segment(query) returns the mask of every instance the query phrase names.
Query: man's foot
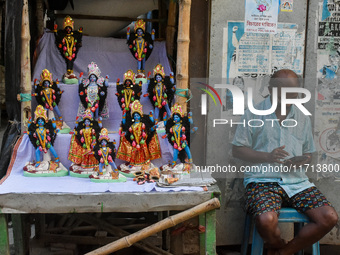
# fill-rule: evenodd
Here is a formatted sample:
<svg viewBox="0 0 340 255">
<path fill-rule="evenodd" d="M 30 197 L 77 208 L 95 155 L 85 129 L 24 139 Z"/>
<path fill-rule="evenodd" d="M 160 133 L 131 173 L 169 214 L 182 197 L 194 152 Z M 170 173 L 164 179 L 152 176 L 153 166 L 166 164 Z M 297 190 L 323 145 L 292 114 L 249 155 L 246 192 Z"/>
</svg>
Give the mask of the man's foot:
<svg viewBox="0 0 340 255">
<path fill-rule="evenodd" d="M 279 245 L 273 246 L 272 246 L 267 243 L 265 244 L 265 248 L 269 250 L 267 251 L 274 250 L 282 249 L 288 242 L 287 240 L 281 238 L 281 243 Z"/>
</svg>

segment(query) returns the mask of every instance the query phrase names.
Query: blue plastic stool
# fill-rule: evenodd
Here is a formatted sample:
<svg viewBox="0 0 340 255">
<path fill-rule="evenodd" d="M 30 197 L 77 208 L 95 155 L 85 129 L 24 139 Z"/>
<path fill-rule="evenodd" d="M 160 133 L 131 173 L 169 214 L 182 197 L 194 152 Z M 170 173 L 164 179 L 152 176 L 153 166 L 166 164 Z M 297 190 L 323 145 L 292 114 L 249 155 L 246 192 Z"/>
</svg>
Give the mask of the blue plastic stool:
<svg viewBox="0 0 340 255">
<path fill-rule="evenodd" d="M 280 213 L 278 221 L 280 222 L 295 223 L 299 223 L 300 229 L 303 225 L 303 223 L 309 223 L 309 218 L 305 215 L 298 212 L 292 208 L 281 208 Z M 263 255 L 263 241 L 256 228 L 254 223 L 253 233 L 252 246 L 251 251 L 251 255 Z M 250 234 L 251 226 L 251 215 L 247 214 L 245 222 L 243 239 L 241 249 L 241 255 L 246 255 L 247 251 Z M 312 255 L 320 255 L 320 251 L 319 242 L 315 242 L 312 247 Z M 301 250 L 298 254 L 303 254 Z"/>
</svg>

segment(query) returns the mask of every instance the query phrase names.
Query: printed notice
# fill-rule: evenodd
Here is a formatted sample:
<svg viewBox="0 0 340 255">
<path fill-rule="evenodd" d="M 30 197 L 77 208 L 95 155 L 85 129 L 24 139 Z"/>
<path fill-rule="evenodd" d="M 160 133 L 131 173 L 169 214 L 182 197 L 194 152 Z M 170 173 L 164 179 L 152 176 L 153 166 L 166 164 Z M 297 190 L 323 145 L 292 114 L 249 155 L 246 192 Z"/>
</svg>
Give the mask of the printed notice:
<svg viewBox="0 0 340 255">
<path fill-rule="evenodd" d="M 252 33 L 264 33 L 275 34 L 277 29 L 278 16 L 279 4 L 279 0 L 246 0 L 245 11 L 245 32 Z"/>
<path fill-rule="evenodd" d="M 277 34 L 249 33 L 245 33 L 244 28 L 244 23 L 240 21 L 229 21 L 227 26 L 224 30 L 223 48 L 222 77 L 227 78 L 227 82 L 236 77 L 240 76 L 245 77 L 249 76 L 254 77 L 260 75 L 270 75 L 275 71 L 283 68 L 290 69 L 301 75 L 303 74 L 304 58 L 304 32 L 298 32 L 298 27 L 296 24 L 280 23 L 277 26 Z"/>
<path fill-rule="evenodd" d="M 315 94 L 315 127 L 314 129 L 318 155 L 317 162 L 321 164 L 332 165 L 339 164 L 340 154 L 340 89 L 339 85 L 340 45 L 340 6 L 332 0 L 325 0 L 319 4 L 319 9 L 317 19 L 317 32 L 318 38 L 316 47 L 317 59 L 317 84 Z M 332 176 L 339 180 L 339 174 L 321 172 L 318 176 Z"/>
</svg>

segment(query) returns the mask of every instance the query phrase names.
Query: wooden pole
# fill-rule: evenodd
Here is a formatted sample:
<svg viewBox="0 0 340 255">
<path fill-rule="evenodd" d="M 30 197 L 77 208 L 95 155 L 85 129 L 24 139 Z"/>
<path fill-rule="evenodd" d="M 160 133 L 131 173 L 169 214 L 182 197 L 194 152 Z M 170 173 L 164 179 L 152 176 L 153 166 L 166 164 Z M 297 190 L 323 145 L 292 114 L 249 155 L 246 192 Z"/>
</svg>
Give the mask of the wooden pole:
<svg viewBox="0 0 340 255">
<path fill-rule="evenodd" d="M 158 18 L 162 21 L 158 23 L 159 27 L 159 38 L 164 38 L 166 37 L 165 32 L 166 34 L 166 19 L 167 13 L 166 8 L 166 4 L 164 0 L 158 0 Z"/>
<path fill-rule="evenodd" d="M 38 37 L 42 36 L 42 35 L 44 31 L 44 4 L 43 0 L 36 0 L 36 11 L 37 25 L 37 29 Z"/>
<path fill-rule="evenodd" d="M 191 0 L 179 0 L 179 15 L 178 28 L 177 51 L 177 68 L 176 83 L 177 89 L 188 89 L 189 77 L 189 55 L 190 33 L 190 20 Z M 176 96 L 176 102 L 180 104 L 184 112 L 188 111 L 187 110 L 186 98 L 178 96 Z"/>
<path fill-rule="evenodd" d="M 28 0 L 23 1 L 22 24 L 22 28 L 21 37 L 22 41 L 21 54 L 21 94 L 31 94 L 31 79 L 30 56 L 30 42 L 29 21 L 28 4 Z M 22 101 L 21 104 L 21 132 L 27 131 L 27 121 L 30 116 L 31 112 L 31 101 Z"/>
<path fill-rule="evenodd" d="M 111 235 L 116 236 L 121 238 L 129 235 L 130 233 L 120 228 L 109 223 L 102 219 L 97 218 L 86 214 L 78 214 L 77 217 L 85 222 L 110 233 Z M 136 243 L 132 244 L 137 248 L 147 252 L 148 254 L 159 255 L 171 255 L 171 254 L 155 246 L 147 240 L 143 240 L 143 241 Z"/>
<path fill-rule="evenodd" d="M 216 198 L 210 200 L 178 214 L 168 217 L 165 219 L 146 228 L 135 233 L 120 239 L 112 243 L 95 250 L 86 254 L 87 255 L 105 255 L 114 252 L 123 248 L 129 247 L 133 244 L 151 235 L 169 228 L 174 226 L 189 219 L 197 216 L 201 214 L 212 210 L 220 207 L 220 201 Z"/>
<path fill-rule="evenodd" d="M 168 21 L 166 31 L 166 43 L 167 55 L 171 58 L 173 58 L 174 54 L 174 41 L 176 30 L 176 25 L 177 9 L 177 5 L 176 1 L 172 0 L 171 0 L 169 4 L 168 15 Z"/>
</svg>

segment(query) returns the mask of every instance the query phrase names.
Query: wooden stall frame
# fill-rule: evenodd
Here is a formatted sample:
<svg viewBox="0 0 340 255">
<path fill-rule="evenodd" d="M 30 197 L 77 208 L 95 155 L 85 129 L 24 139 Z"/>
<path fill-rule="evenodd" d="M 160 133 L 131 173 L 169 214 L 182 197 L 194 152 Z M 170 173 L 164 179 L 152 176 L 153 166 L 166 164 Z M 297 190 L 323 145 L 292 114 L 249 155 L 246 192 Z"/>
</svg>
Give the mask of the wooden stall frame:
<svg viewBox="0 0 340 255">
<path fill-rule="evenodd" d="M 179 0 L 179 7 L 178 35 L 177 44 L 177 73 L 176 77 L 177 81 L 177 88 L 183 90 L 187 90 L 189 82 L 189 56 L 190 34 L 190 18 L 191 0 Z M 28 0 L 24 0 L 22 23 L 22 44 L 21 67 L 21 94 L 29 94 L 31 91 L 30 45 L 29 21 L 28 16 Z M 216 217 L 214 208 L 219 207 L 219 201 L 215 197 L 213 206 L 208 211 L 195 211 L 194 213 L 189 210 L 185 219 L 197 216 L 201 213 L 206 213 L 200 216 L 200 223 L 206 222 L 207 230 L 201 244 L 204 244 L 206 254 L 215 254 L 215 243 L 216 239 L 215 232 Z M 170 1 L 171 15 L 168 20 L 167 33 L 168 48 L 168 53 L 173 52 L 174 46 L 172 42 L 176 31 L 175 22 L 176 24 L 176 15 L 177 7 L 176 2 Z M 3 239 L 0 239 L 0 250 L 5 252 L 0 254 L 9 254 L 7 227 L 6 219 L 4 214 L 0 212 L 0 231 L 6 231 Z M 183 221 L 183 220 L 173 220 L 177 218 L 173 216 L 163 221 L 165 229 L 175 225 Z M 176 102 L 180 103 L 185 113 L 187 110 L 186 97 L 176 96 Z M 22 112 L 27 111 L 31 109 L 31 101 L 21 102 Z M 22 124 L 21 129 L 23 133 L 26 129 L 27 120 L 30 116 L 22 114 Z M 104 17 L 96 16 L 88 17 L 85 18 L 117 20 L 116 17 Z M 128 246 L 137 241 L 143 239 L 143 235 L 131 241 L 127 241 Z M 160 22 L 160 19 L 145 20 L 152 21 Z M 183 216 L 186 212 L 178 214 Z M 129 17 L 125 20 L 131 20 Z M 77 18 L 81 18 L 78 14 Z M 125 238 L 124 241 L 129 240 Z M 120 16 L 119 20 L 122 20 Z M 203 204 L 211 202 L 209 201 Z"/>
<path fill-rule="evenodd" d="M 120 239 L 116 241 L 86 254 L 87 255 L 106 255 L 124 248 L 130 247 L 133 244 L 151 235 L 169 228 L 174 226 L 182 222 L 204 213 L 205 213 L 220 207 L 220 201 L 216 198 L 212 199 L 185 211 L 177 214 L 173 216 L 170 216 L 163 220 L 139 231 L 135 233 Z"/>
<path fill-rule="evenodd" d="M 22 41 L 21 64 L 21 95 L 31 95 L 31 83 L 30 48 L 30 40 L 29 21 L 28 4 L 28 0 L 23 0 L 22 23 L 22 28 L 21 37 Z M 29 119 L 31 112 L 31 100 L 21 100 L 21 133 L 27 130 L 28 119 Z"/>
<path fill-rule="evenodd" d="M 178 29 L 177 50 L 176 81 L 177 85 L 177 89 L 184 91 L 188 89 L 189 79 L 189 56 L 190 34 L 190 20 L 191 0 L 179 0 L 179 12 Z M 180 104 L 184 112 L 187 112 L 187 107 L 186 98 L 176 95 L 176 102 Z"/>
</svg>

